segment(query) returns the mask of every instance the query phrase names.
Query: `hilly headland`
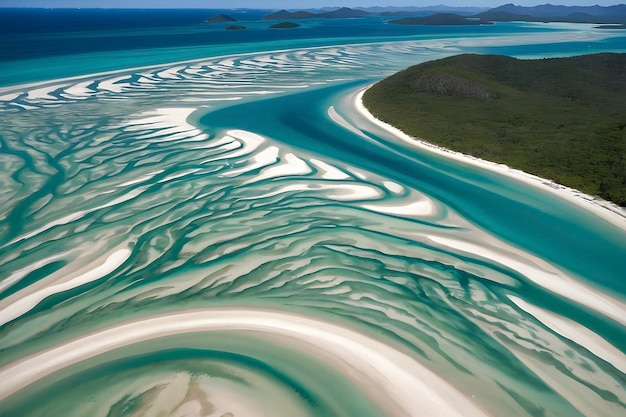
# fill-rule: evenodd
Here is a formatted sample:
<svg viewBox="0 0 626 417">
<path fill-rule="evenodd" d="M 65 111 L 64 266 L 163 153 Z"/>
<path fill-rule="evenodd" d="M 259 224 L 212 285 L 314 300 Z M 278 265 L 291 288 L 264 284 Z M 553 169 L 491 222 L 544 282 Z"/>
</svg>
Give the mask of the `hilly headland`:
<svg viewBox="0 0 626 417">
<path fill-rule="evenodd" d="M 377 83 L 364 94 L 363 102 L 373 115 L 415 137 L 423 138 L 431 143 L 480 158 L 504 164 L 611 201 L 626 207 L 626 70 L 626 54 L 603 53 L 565 58 L 522 60 L 500 55 L 459 55 L 413 66 Z"/>
</svg>

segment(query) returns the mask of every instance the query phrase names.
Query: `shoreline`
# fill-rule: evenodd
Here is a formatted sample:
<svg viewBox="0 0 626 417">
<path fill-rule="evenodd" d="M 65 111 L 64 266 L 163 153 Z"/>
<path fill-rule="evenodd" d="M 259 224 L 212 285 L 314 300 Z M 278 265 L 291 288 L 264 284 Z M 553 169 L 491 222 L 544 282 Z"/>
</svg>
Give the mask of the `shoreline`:
<svg viewBox="0 0 626 417">
<path fill-rule="evenodd" d="M 559 198 L 567 201 L 594 214 L 604 220 L 626 232 L 626 209 L 621 207 L 614 203 L 563 185 L 507 165 L 486 160 L 436 145 L 422 138 L 414 137 L 391 125 L 379 119 L 368 110 L 363 103 L 363 94 L 374 84 L 371 84 L 358 92 L 353 98 L 354 106 L 358 113 L 374 124 L 391 133 L 408 144 L 433 153 L 467 164 L 501 174 L 545 191 Z"/>
</svg>

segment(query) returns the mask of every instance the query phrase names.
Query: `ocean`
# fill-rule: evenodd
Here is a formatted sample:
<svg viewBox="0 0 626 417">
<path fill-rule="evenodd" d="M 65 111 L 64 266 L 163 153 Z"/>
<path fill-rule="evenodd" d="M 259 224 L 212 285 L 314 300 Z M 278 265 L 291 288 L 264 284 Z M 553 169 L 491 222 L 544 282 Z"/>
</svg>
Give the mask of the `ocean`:
<svg viewBox="0 0 626 417">
<path fill-rule="evenodd" d="M 48 10 L 0 9 L 0 416 L 444 416 L 616 416 L 626 414 L 626 219 L 601 215 L 589 197 L 562 198 L 557 185 L 525 178 L 503 166 L 486 167 L 422 145 L 371 119 L 359 109 L 359 94 L 372 83 L 411 65 L 460 53 L 504 54 L 522 58 L 548 58 L 599 52 L 626 52 L 626 32 L 583 24 L 510 22 L 485 26 L 433 27 L 391 25 L 379 17 L 304 20 L 296 29 L 269 29 L 262 10 Z M 203 23 L 206 18 L 226 11 L 248 29 L 226 32 L 227 23 Z"/>
</svg>

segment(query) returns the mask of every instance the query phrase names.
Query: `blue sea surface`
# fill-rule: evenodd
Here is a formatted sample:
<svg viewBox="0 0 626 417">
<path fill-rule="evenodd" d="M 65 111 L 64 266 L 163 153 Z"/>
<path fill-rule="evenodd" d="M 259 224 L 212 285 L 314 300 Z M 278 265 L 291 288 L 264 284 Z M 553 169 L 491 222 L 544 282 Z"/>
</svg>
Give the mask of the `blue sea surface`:
<svg viewBox="0 0 626 417">
<path fill-rule="evenodd" d="M 379 79 L 414 64 L 461 53 L 498 53 L 523 58 L 548 58 L 598 52 L 626 52 L 626 32 L 580 24 L 511 22 L 482 26 L 434 27 L 392 25 L 387 18 L 309 19 L 293 30 L 270 29 L 262 10 L 51 10 L 0 9 L 0 318 L 0 416 L 406 416 L 618 416 L 626 413 L 626 218 L 622 208 L 602 209 L 586 195 L 565 199 L 561 186 L 514 174 L 507 167 L 473 163 L 419 143 L 367 117 L 358 106 L 360 92 Z M 203 23 L 206 18 L 225 11 L 249 29 L 226 32 L 227 23 Z"/>
</svg>

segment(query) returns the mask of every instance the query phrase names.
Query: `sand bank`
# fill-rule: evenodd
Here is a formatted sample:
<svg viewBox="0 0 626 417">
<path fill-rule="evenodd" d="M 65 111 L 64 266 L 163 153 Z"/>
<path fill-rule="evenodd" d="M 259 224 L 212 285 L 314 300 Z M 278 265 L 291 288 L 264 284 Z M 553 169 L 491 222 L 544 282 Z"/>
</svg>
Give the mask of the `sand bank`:
<svg viewBox="0 0 626 417">
<path fill-rule="evenodd" d="M 626 356 L 622 352 L 596 333 L 576 322 L 536 306 L 518 297 L 511 295 L 506 296 L 519 307 L 534 317 L 543 324 L 562 336 L 573 341 L 609 363 L 622 372 L 626 374 Z"/>
<path fill-rule="evenodd" d="M 461 253 L 465 253 L 479 256 L 494 264 L 499 264 L 512 269 L 523 275 L 530 281 L 554 294 L 558 294 L 581 305 L 585 306 L 621 324 L 626 326 L 626 304 L 584 283 L 571 278 L 551 265 L 532 256 L 509 249 L 504 251 L 500 248 L 481 245 L 466 241 L 439 236 L 429 235 L 428 237 L 431 241 Z"/>
<path fill-rule="evenodd" d="M 68 272 L 64 269 L 40 281 L 36 285 L 32 285 L 9 296 L 0 302 L 0 324 L 3 325 L 28 312 L 44 299 L 52 295 L 66 291 L 97 280 L 105 276 L 114 271 L 122 265 L 130 258 L 131 250 L 126 248 L 119 248 L 107 255 L 106 259 L 100 258 L 82 268 L 72 272 Z"/>
<path fill-rule="evenodd" d="M 454 416 L 475 417 L 488 415 L 463 394 L 443 379 L 407 355 L 379 341 L 347 328 L 312 318 L 274 311 L 247 309 L 203 309 L 186 311 L 163 316 L 156 316 L 124 323 L 56 346 L 0 369 L 0 400 L 20 390 L 29 384 L 54 372 L 108 351 L 159 337 L 201 332 L 222 331 L 248 331 L 269 336 L 277 335 L 303 342 L 308 347 L 306 353 L 326 362 L 331 361 L 331 366 L 343 370 L 346 377 L 350 379 L 391 415 L 424 416 Z"/>
</svg>

